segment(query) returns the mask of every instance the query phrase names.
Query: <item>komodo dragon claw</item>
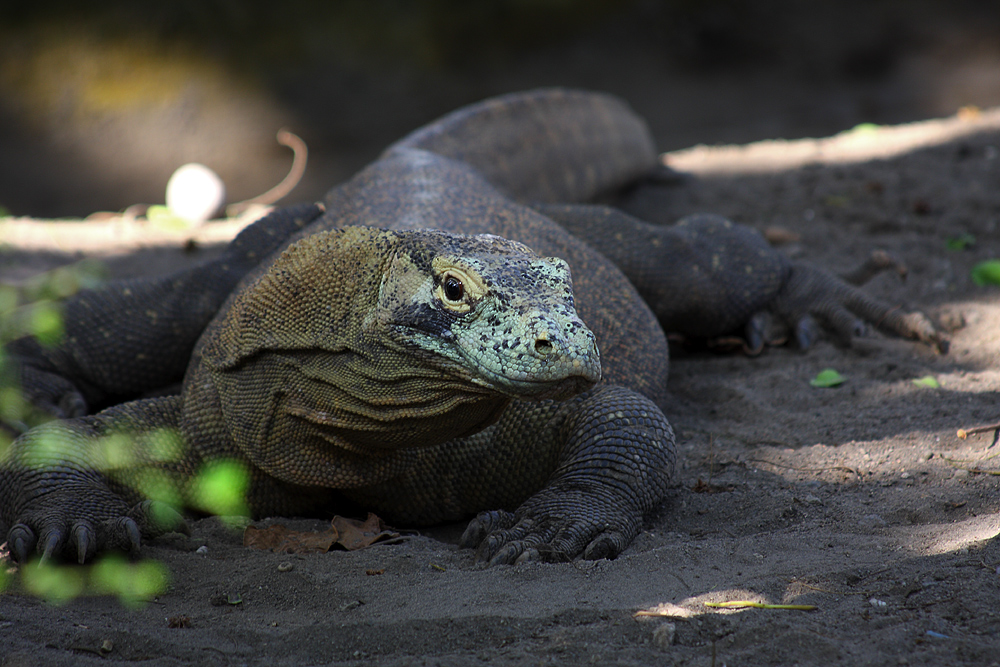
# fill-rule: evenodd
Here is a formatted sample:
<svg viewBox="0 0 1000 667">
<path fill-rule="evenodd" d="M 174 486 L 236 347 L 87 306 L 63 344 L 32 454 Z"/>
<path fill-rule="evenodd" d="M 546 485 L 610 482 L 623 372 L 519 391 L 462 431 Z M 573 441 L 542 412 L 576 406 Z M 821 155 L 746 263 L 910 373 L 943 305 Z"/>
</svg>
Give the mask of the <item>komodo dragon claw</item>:
<svg viewBox="0 0 1000 667">
<path fill-rule="evenodd" d="M 83 564 L 98 552 L 111 549 L 126 552 L 133 556 L 137 554 L 141 546 L 143 536 L 150 538 L 169 532 L 190 533 L 188 526 L 181 515 L 164 503 L 156 501 L 143 501 L 128 511 L 128 515 L 96 521 L 89 518 L 78 518 L 70 525 L 42 512 L 36 517 L 17 524 L 8 532 L 7 541 L 15 562 L 26 563 L 34 551 L 40 553 L 40 562 L 44 563 L 75 555 L 76 562 Z"/>
<path fill-rule="evenodd" d="M 471 522 L 462 537 L 460 547 L 476 548 L 476 560 L 490 565 L 518 563 L 532 561 L 561 562 L 570 561 L 578 553 L 584 560 L 613 559 L 632 541 L 639 528 L 636 517 L 630 517 L 617 526 L 627 526 L 625 532 L 610 529 L 609 523 L 580 517 L 566 518 L 561 522 L 546 522 L 525 518 L 519 522 L 514 513 L 502 511 L 483 512 Z"/>
<path fill-rule="evenodd" d="M 866 334 L 868 321 L 882 331 L 905 338 L 922 341 L 934 347 L 943 354 L 948 352 L 949 338 L 937 330 L 926 316 L 918 312 L 905 313 L 897 306 L 891 306 L 872 297 L 825 271 L 808 265 L 796 263 L 792 265 L 790 274 L 769 309 L 792 329 L 797 344 L 803 349 L 809 348 L 818 337 L 817 320 L 829 327 L 843 344 L 849 345 L 852 339 Z"/>
</svg>

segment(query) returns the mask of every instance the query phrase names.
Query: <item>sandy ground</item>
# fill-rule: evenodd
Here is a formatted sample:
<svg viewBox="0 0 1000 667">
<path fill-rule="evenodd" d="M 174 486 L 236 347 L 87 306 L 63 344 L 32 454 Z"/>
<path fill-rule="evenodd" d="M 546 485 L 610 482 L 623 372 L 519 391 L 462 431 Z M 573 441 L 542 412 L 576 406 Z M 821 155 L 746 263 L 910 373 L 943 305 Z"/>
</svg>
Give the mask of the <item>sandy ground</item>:
<svg viewBox="0 0 1000 667">
<path fill-rule="evenodd" d="M 462 526 L 444 526 L 401 542 L 354 552 L 290 555 L 248 550 L 217 518 L 195 522 L 192 537 L 169 536 L 144 547 L 143 555 L 166 563 L 172 582 L 168 591 L 135 610 L 107 597 L 84 597 L 58 607 L 24 594 L 16 584 L 0 597 L 0 666 L 100 665 L 139 661 L 146 665 L 466 665 L 470 664 L 773 665 L 1000 664 L 1000 446 L 987 449 L 993 433 L 958 440 L 955 429 L 1000 421 L 1000 287 L 973 286 L 968 273 L 973 264 L 1000 254 L 1000 112 L 896 128 L 864 129 L 818 142 L 772 142 L 745 147 L 699 147 L 667 155 L 667 163 L 693 176 L 664 191 L 651 216 L 667 220 L 698 210 L 721 213 L 761 229 L 776 225 L 799 237 L 781 248 L 795 258 L 838 270 L 855 266 L 873 249 L 892 250 L 910 266 L 908 280 L 882 274 L 865 289 L 907 308 L 919 307 L 953 331 L 951 351 L 944 357 L 918 344 L 872 335 L 847 349 L 823 341 L 807 353 L 780 347 L 757 357 L 676 350 L 665 411 L 676 429 L 683 458 L 682 488 L 652 516 L 632 546 L 616 560 L 483 568 L 455 544 Z M 105 257 L 117 274 L 149 272 L 204 256 L 205 251 L 183 252 L 180 239 L 137 252 L 134 239 Z M 17 279 L 77 257 L 22 241 L 23 250 L 5 250 L 0 277 Z M 815 605 L 815 611 L 711 608 L 704 603 L 733 600 Z M 808 381 L 824 368 L 834 368 L 847 379 L 838 388 L 813 388 Z M 963 251 L 947 250 L 946 241 L 970 233 L 976 242 Z M 927 375 L 937 379 L 938 389 L 912 383 Z"/>
</svg>

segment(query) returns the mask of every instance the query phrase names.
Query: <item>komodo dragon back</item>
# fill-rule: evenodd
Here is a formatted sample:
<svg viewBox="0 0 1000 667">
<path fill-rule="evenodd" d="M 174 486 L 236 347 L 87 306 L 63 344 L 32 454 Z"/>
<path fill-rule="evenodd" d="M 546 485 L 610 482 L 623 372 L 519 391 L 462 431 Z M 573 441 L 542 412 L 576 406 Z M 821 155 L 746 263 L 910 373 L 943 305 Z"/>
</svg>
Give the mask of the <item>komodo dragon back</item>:
<svg viewBox="0 0 1000 667">
<path fill-rule="evenodd" d="M 473 167 L 491 183 L 513 199 L 524 202 L 581 202 L 635 181 L 657 167 L 657 150 L 647 124 L 620 99 L 607 94 L 561 89 L 541 89 L 495 97 L 457 110 L 401 139 L 386 150 L 382 157 L 407 149 L 426 150 Z"/>
</svg>

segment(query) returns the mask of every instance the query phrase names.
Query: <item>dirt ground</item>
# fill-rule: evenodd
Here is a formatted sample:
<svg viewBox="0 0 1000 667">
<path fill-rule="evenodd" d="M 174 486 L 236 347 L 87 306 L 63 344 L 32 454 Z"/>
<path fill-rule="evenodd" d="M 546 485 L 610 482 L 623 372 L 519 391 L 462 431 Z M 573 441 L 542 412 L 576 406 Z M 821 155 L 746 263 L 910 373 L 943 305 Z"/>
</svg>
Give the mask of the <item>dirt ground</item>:
<svg viewBox="0 0 1000 667">
<path fill-rule="evenodd" d="M 172 580 L 168 591 L 135 610 L 107 597 L 84 597 L 58 607 L 26 595 L 15 585 L 0 597 L 0 666 L 99 665 L 139 661 L 147 665 L 466 665 L 470 664 L 729 665 L 999 665 L 1000 650 L 1000 446 L 989 448 L 993 432 L 959 440 L 955 430 L 1000 421 L 1000 287 L 973 285 L 970 267 L 1000 254 L 1000 110 L 899 127 L 863 128 L 828 139 L 695 148 L 666 155 L 667 164 L 692 176 L 667 189 L 651 216 L 667 221 L 698 210 L 720 213 L 760 229 L 778 225 L 792 238 L 780 248 L 796 259 L 839 270 L 857 265 L 873 248 L 895 252 L 910 267 L 907 280 L 883 273 L 865 289 L 883 299 L 928 313 L 952 333 L 951 351 L 943 356 L 922 345 L 872 334 L 848 349 L 823 341 L 807 352 L 775 347 L 759 357 L 676 350 L 668 383 L 672 398 L 664 408 L 677 433 L 683 462 L 681 488 L 653 515 L 631 547 L 616 560 L 483 568 L 455 545 L 462 526 L 441 527 L 398 543 L 357 551 L 295 556 L 248 550 L 217 518 L 195 522 L 192 537 L 168 536 L 143 547 L 143 556 L 164 562 Z M 11 281 L 80 257 L 63 251 L 69 231 L 40 241 L 17 220 L 0 223 L 0 238 L 7 240 L 0 277 Z M 177 236 L 140 251 L 135 239 L 97 250 L 117 275 L 151 272 L 202 258 L 211 250 L 184 251 Z M 704 603 L 735 600 L 815 605 L 815 611 L 711 608 Z M 808 381 L 826 367 L 838 370 L 846 380 L 837 388 L 813 388 Z M 967 234 L 975 239 L 965 250 L 948 250 L 947 242 Z M 928 375 L 938 380 L 937 389 L 912 382 Z"/>
</svg>

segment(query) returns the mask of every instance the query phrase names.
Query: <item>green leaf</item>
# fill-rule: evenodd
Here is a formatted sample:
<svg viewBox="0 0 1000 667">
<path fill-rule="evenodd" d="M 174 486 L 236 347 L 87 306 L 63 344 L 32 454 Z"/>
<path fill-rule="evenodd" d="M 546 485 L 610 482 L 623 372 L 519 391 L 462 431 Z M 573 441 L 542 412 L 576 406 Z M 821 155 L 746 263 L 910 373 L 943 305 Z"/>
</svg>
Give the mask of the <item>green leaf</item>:
<svg viewBox="0 0 1000 667">
<path fill-rule="evenodd" d="M 811 386 L 824 388 L 835 387 L 841 384 L 845 381 L 845 378 L 835 370 L 827 368 L 818 373 L 816 377 L 810 381 Z"/>
<path fill-rule="evenodd" d="M 929 375 L 917 379 L 913 379 L 912 382 L 916 385 L 931 388 L 940 388 L 940 383 L 933 376 Z"/>
<path fill-rule="evenodd" d="M 970 276 L 974 284 L 981 286 L 988 285 L 1000 285 L 1000 260 L 993 259 L 978 263 L 970 270 Z"/>
<path fill-rule="evenodd" d="M 958 236 L 946 240 L 946 246 L 948 250 L 956 251 L 960 251 L 975 245 L 976 241 L 975 237 L 968 233 L 963 233 Z"/>
<path fill-rule="evenodd" d="M 871 135 L 877 133 L 880 128 L 879 125 L 872 123 L 860 123 L 852 128 L 849 132 L 856 135 Z"/>
<path fill-rule="evenodd" d="M 168 231 L 183 231 L 193 228 L 194 224 L 187 220 L 179 216 L 171 209 L 166 206 L 160 205 L 152 205 L 147 209 L 146 216 L 148 221 L 155 227 Z"/>
</svg>

